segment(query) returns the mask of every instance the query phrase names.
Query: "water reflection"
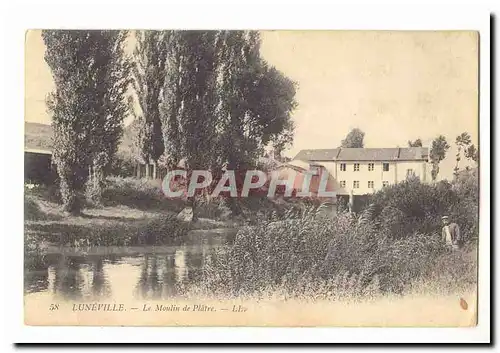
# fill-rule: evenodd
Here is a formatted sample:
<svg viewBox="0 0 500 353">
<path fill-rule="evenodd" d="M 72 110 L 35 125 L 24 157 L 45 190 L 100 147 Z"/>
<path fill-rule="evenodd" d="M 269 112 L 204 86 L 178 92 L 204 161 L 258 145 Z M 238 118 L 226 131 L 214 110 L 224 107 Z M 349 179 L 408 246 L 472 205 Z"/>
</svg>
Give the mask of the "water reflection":
<svg viewBox="0 0 500 353">
<path fill-rule="evenodd" d="M 223 239 L 215 240 L 211 238 L 200 239 L 193 244 L 171 247 L 157 247 L 143 248 L 141 252 L 131 255 L 129 250 L 120 255 L 120 248 L 111 254 L 76 255 L 67 249 L 58 253 L 49 254 L 45 259 L 45 264 L 37 269 L 25 271 L 25 293 L 45 292 L 55 297 L 72 300 L 79 299 L 86 299 L 90 300 L 108 297 L 119 298 L 132 297 L 142 299 L 162 299 L 180 296 L 187 285 L 197 282 L 201 277 L 204 264 L 209 260 L 211 249 L 225 245 Z"/>
<path fill-rule="evenodd" d="M 64 255 L 60 255 L 54 270 L 54 283 L 51 287 L 55 290 L 53 292 L 64 299 L 79 299 L 82 295 L 82 288 L 84 283 L 83 279 L 83 275 L 81 271 L 82 259 L 77 257 L 68 257 Z"/>
</svg>

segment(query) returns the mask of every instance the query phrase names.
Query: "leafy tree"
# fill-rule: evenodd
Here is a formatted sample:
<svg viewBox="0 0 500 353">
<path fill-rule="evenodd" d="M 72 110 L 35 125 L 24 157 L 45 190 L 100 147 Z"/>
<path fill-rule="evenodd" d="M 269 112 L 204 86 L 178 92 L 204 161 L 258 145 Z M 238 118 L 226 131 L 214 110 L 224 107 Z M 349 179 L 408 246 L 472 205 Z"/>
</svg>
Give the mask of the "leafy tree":
<svg viewBox="0 0 500 353">
<path fill-rule="evenodd" d="M 461 159 L 461 155 L 462 151 L 466 151 L 469 146 L 471 143 L 471 139 L 469 134 L 465 132 L 456 137 L 456 143 L 457 147 L 456 160 L 456 165 L 454 169 L 454 173 L 456 178 L 458 176 L 459 168 L 459 163 Z"/>
<path fill-rule="evenodd" d="M 183 93 L 181 77 L 183 60 L 185 51 L 181 39 L 181 32 L 175 31 L 167 31 L 166 35 L 168 50 L 166 57 L 165 70 L 165 83 L 163 89 L 163 95 L 160 107 L 162 130 L 165 152 L 167 158 L 166 165 L 171 168 L 177 165 L 183 157 L 181 137 L 182 135 L 179 127 L 181 110 L 183 106 Z"/>
<path fill-rule="evenodd" d="M 45 59 L 52 72 L 56 89 L 47 98 L 47 106 L 52 115 L 52 123 L 54 131 L 54 159 L 60 179 L 61 192 L 65 211 L 75 214 L 80 212 L 82 205 L 80 197 L 90 172 L 97 177 L 97 195 L 99 195 L 99 186 L 117 148 L 118 141 L 121 135 L 123 114 L 126 110 L 123 98 L 127 84 L 126 75 L 127 68 L 123 56 L 123 43 L 127 33 L 120 31 L 88 31 L 44 30 L 42 36 L 46 46 Z"/>
<path fill-rule="evenodd" d="M 215 49 L 216 31 L 184 31 L 178 34 L 183 57 L 181 65 L 182 69 L 180 76 L 181 84 L 181 92 L 183 99 L 183 104 L 179 114 L 179 129 L 181 133 L 181 150 L 190 169 L 209 169 L 212 165 L 212 158 L 214 158 L 214 143 L 216 127 L 215 105 L 216 101 L 215 89 L 216 75 L 215 67 L 216 63 Z"/>
<path fill-rule="evenodd" d="M 408 147 L 422 147 L 422 142 L 420 138 L 419 138 L 414 141 L 409 140 L 408 143 Z"/>
<path fill-rule="evenodd" d="M 358 128 L 354 128 L 347 134 L 346 138 L 341 141 L 341 148 L 363 148 L 364 146 L 364 139 L 365 133 L 361 130 Z"/>
<path fill-rule="evenodd" d="M 446 157 L 446 153 L 450 147 L 445 138 L 442 134 L 433 140 L 430 152 L 430 158 L 432 165 L 432 170 L 431 172 L 432 180 L 435 181 L 439 172 L 439 163 Z"/>
<path fill-rule="evenodd" d="M 123 120 L 128 112 L 128 105 L 125 97 L 130 83 L 130 63 L 124 52 L 125 41 L 128 36 L 128 31 L 94 31 L 91 37 L 93 50 L 92 54 L 96 59 L 95 64 L 90 69 L 94 75 L 92 96 L 96 97 L 93 106 L 88 108 L 95 112 L 92 118 L 91 143 L 91 151 L 92 161 L 87 190 L 87 196 L 89 201 L 100 204 L 105 178 L 111 170 L 123 132 Z"/>
<path fill-rule="evenodd" d="M 168 45 L 166 68 L 167 77 L 165 87 L 163 91 L 162 114 L 163 136 L 165 136 L 165 151 L 169 159 L 169 164 L 176 164 L 180 159 L 184 159 L 189 170 L 204 169 L 212 169 L 217 144 L 216 131 L 216 117 L 215 113 L 216 101 L 216 51 L 217 31 L 173 31 L 167 33 Z M 193 218 L 196 219 L 196 197 L 191 197 L 187 201 L 193 209 Z"/>
<path fill-rule="evenodd" d="M 464 152 L 466 158 L 475 162 L 476 163 L 478 163 L 479 157 L 479 152 L 476 148 L 474 144 L 471 144 Z"/>
<path fill-rule="evenodd" d="M 290 117 L 296 106 L 295 95 L 296 84 L 273 67 L 269 66 L 260 56 L 260 37 L 257 31 L 222 31 L 220 35 L 220 41 L 218 47 L 219 58 L 218 73 L 218 83 L 219 101 L 217 115 L 221 118 L 218 122 L 220 159 L 220 164 L 231 170 L 243 171 L 256 165 L 257 159 L 263 154 L 265 145 L 271 144 L 279 154 L 290 144 L 293 138 L 294 126 Z M 241 212 L 233 199 L 229 199 L 229 205 L 234 215 Z"/>
<path fill-rule="evenodd" d="M 276 69 L 268 65 L 260 56 L 260 38 L 258 32 L 250 31 L 173 31 L 168 34 L 168 50 L 166 68 L 167 76 L 163 93 L 162 110 L 162 122 L 166 153 L 171 160 L 170 164 L 176 164 L 182 157 L 186 161 L 189 169 L 211 169 L 215 181 L 224 168 L 243 171 L 248 168 L 256 165 L 258 159 L 263 153 L 264 147 L 270 144 L 280 151 L 289 145 L 293 137 L 293 124 L 289 116 L 295 107 L 295 84 Z M 231 200 L 233 212 L 236 208 L 235 201 Z"/>
<path fill-rule="evenodd" d="M 220 120 L 223 156 L 223 162 L 232 169 L 255 165 L 257 158 L 263 154 L 264 147 L 269 144 L 273 145 L 277 153 L 280 153 L 292 142 L 294 127 L 290 117 L 296 106 L 295 96 L 296 90 L 296 84 L 275 68 L 268 65 L 260 56 L 260 37 L 258 32 L 252 31 L 223 31 L 220 35 L 221 42 L 219 48 L 219 77 L 218 84 L 220 95 L 220 100 L 218 114 L 224 118 Z"/>
<path fill-rule="evenodd" d="M 163 138 L 160 114 L 160 94 L 165 82 L 166 74 L 166 67 L 168 47 L 167 46 L 169 32 L 163 31 L 145 30 L 147 31 L 135 31 L 135 37 L 137 42 L 134 54 L 133 77 L 133 82 L 139 108 L 139 112 L 133 110 L 139 123 L 139 131 L 136 142 L 142 158 L 147 165 L 151 159 L 157 167 L 158 160 L 164 152 L 164 142 Z M 132 99 L 129 103 L 133 103 Z"/>
</svg>

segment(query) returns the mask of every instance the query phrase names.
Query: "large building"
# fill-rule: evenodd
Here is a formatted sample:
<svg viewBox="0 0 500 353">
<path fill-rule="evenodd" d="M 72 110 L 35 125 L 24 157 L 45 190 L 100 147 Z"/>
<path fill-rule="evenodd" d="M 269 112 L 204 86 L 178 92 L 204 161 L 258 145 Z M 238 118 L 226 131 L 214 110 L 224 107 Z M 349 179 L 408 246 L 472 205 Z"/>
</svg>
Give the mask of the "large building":
<svg viewBox="0 0 500 353">
<path fill-rule="evenodd" d="M 389 185 L 398 183 L 410 177 L 417 177 L 423 182 L 429 182 L 431 178 L 431 169 L 429 163 L 429 149 L 424 147 L 409 147 L 407 148 L 348 148 L 326 149 L 303 150 L 299 152 L 291 163 L 298 162 L 307 163 L 310 169 L 315 169 L 327 171 L 333 179 L 334 188 L 337 195 L 351 196 L 352 203 L 352 196 L 371 194 Z"/>
</svg>

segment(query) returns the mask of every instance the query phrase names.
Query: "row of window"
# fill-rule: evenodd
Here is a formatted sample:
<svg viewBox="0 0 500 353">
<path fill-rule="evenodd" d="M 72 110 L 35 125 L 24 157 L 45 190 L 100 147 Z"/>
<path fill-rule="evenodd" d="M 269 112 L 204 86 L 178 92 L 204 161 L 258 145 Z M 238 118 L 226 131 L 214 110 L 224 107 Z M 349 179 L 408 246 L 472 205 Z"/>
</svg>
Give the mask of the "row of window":
<svg viewBox="0 0 500 353">
<path fill-rule="evenodd" d="M 359 188 L 360 186 L 360 181 L 353 181 L 353 188 Z M 368 188 L 374 188 L 374 181 L 368 181 Z M 340 187 L 345 188 L 346 186 L 346 181 L 340 181 Z M 389 182 L 387 181 L 382 181 L 382 186 L 385 187 L 389 185 Z"/>
<path fill-rule="evenodd" d="M 360 169 L 360 164 L 358 163 L 354 163 L 353 166 L 353 170 L 355 171 L 359 171 Z M 389 171 L 389 163 L 383 163 L 383 171 Z M 368 163 L 368 171 L 373 171 L 374 169 L 374 163 Z M 340 171 L 346 171 L 346 163 L 341 163 L 340 166 Z"/>
</svg>

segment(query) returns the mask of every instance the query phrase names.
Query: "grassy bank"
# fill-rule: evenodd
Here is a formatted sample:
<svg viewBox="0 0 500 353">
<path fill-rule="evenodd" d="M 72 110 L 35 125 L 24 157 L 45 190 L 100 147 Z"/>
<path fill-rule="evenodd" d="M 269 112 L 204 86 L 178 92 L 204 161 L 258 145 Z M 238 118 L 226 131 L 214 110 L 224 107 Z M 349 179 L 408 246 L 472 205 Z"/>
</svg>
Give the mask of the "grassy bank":
<svg viewBox="0 0 500 353">
<path fill-rule="evenodd" d="M 38 186 L 25 189 L 24 201 L 25 235 L 25 258 L 28 268 L 35 267 L 43 261 L 44 251 L 48 245 L 68 246 L 76 249 L 102 246 L 107 247 L 115 246 L 174 245 L 182 243 L 189 231 L 200 231 L 234 227 L 235 223 L 207 218 L 200 218 L 195 222 L 186 223 L 175 219 L 178 212 L 183 209 L 184 203 L 180 200 L 168 200 L 163 195 L 158 181 L 111 177 L 107 181 L 107 185 L 103 193 L 103 201 L 101 206 L 86 205 L 79 216 L 64 214 L 57 186 Z"/>
</svg>

